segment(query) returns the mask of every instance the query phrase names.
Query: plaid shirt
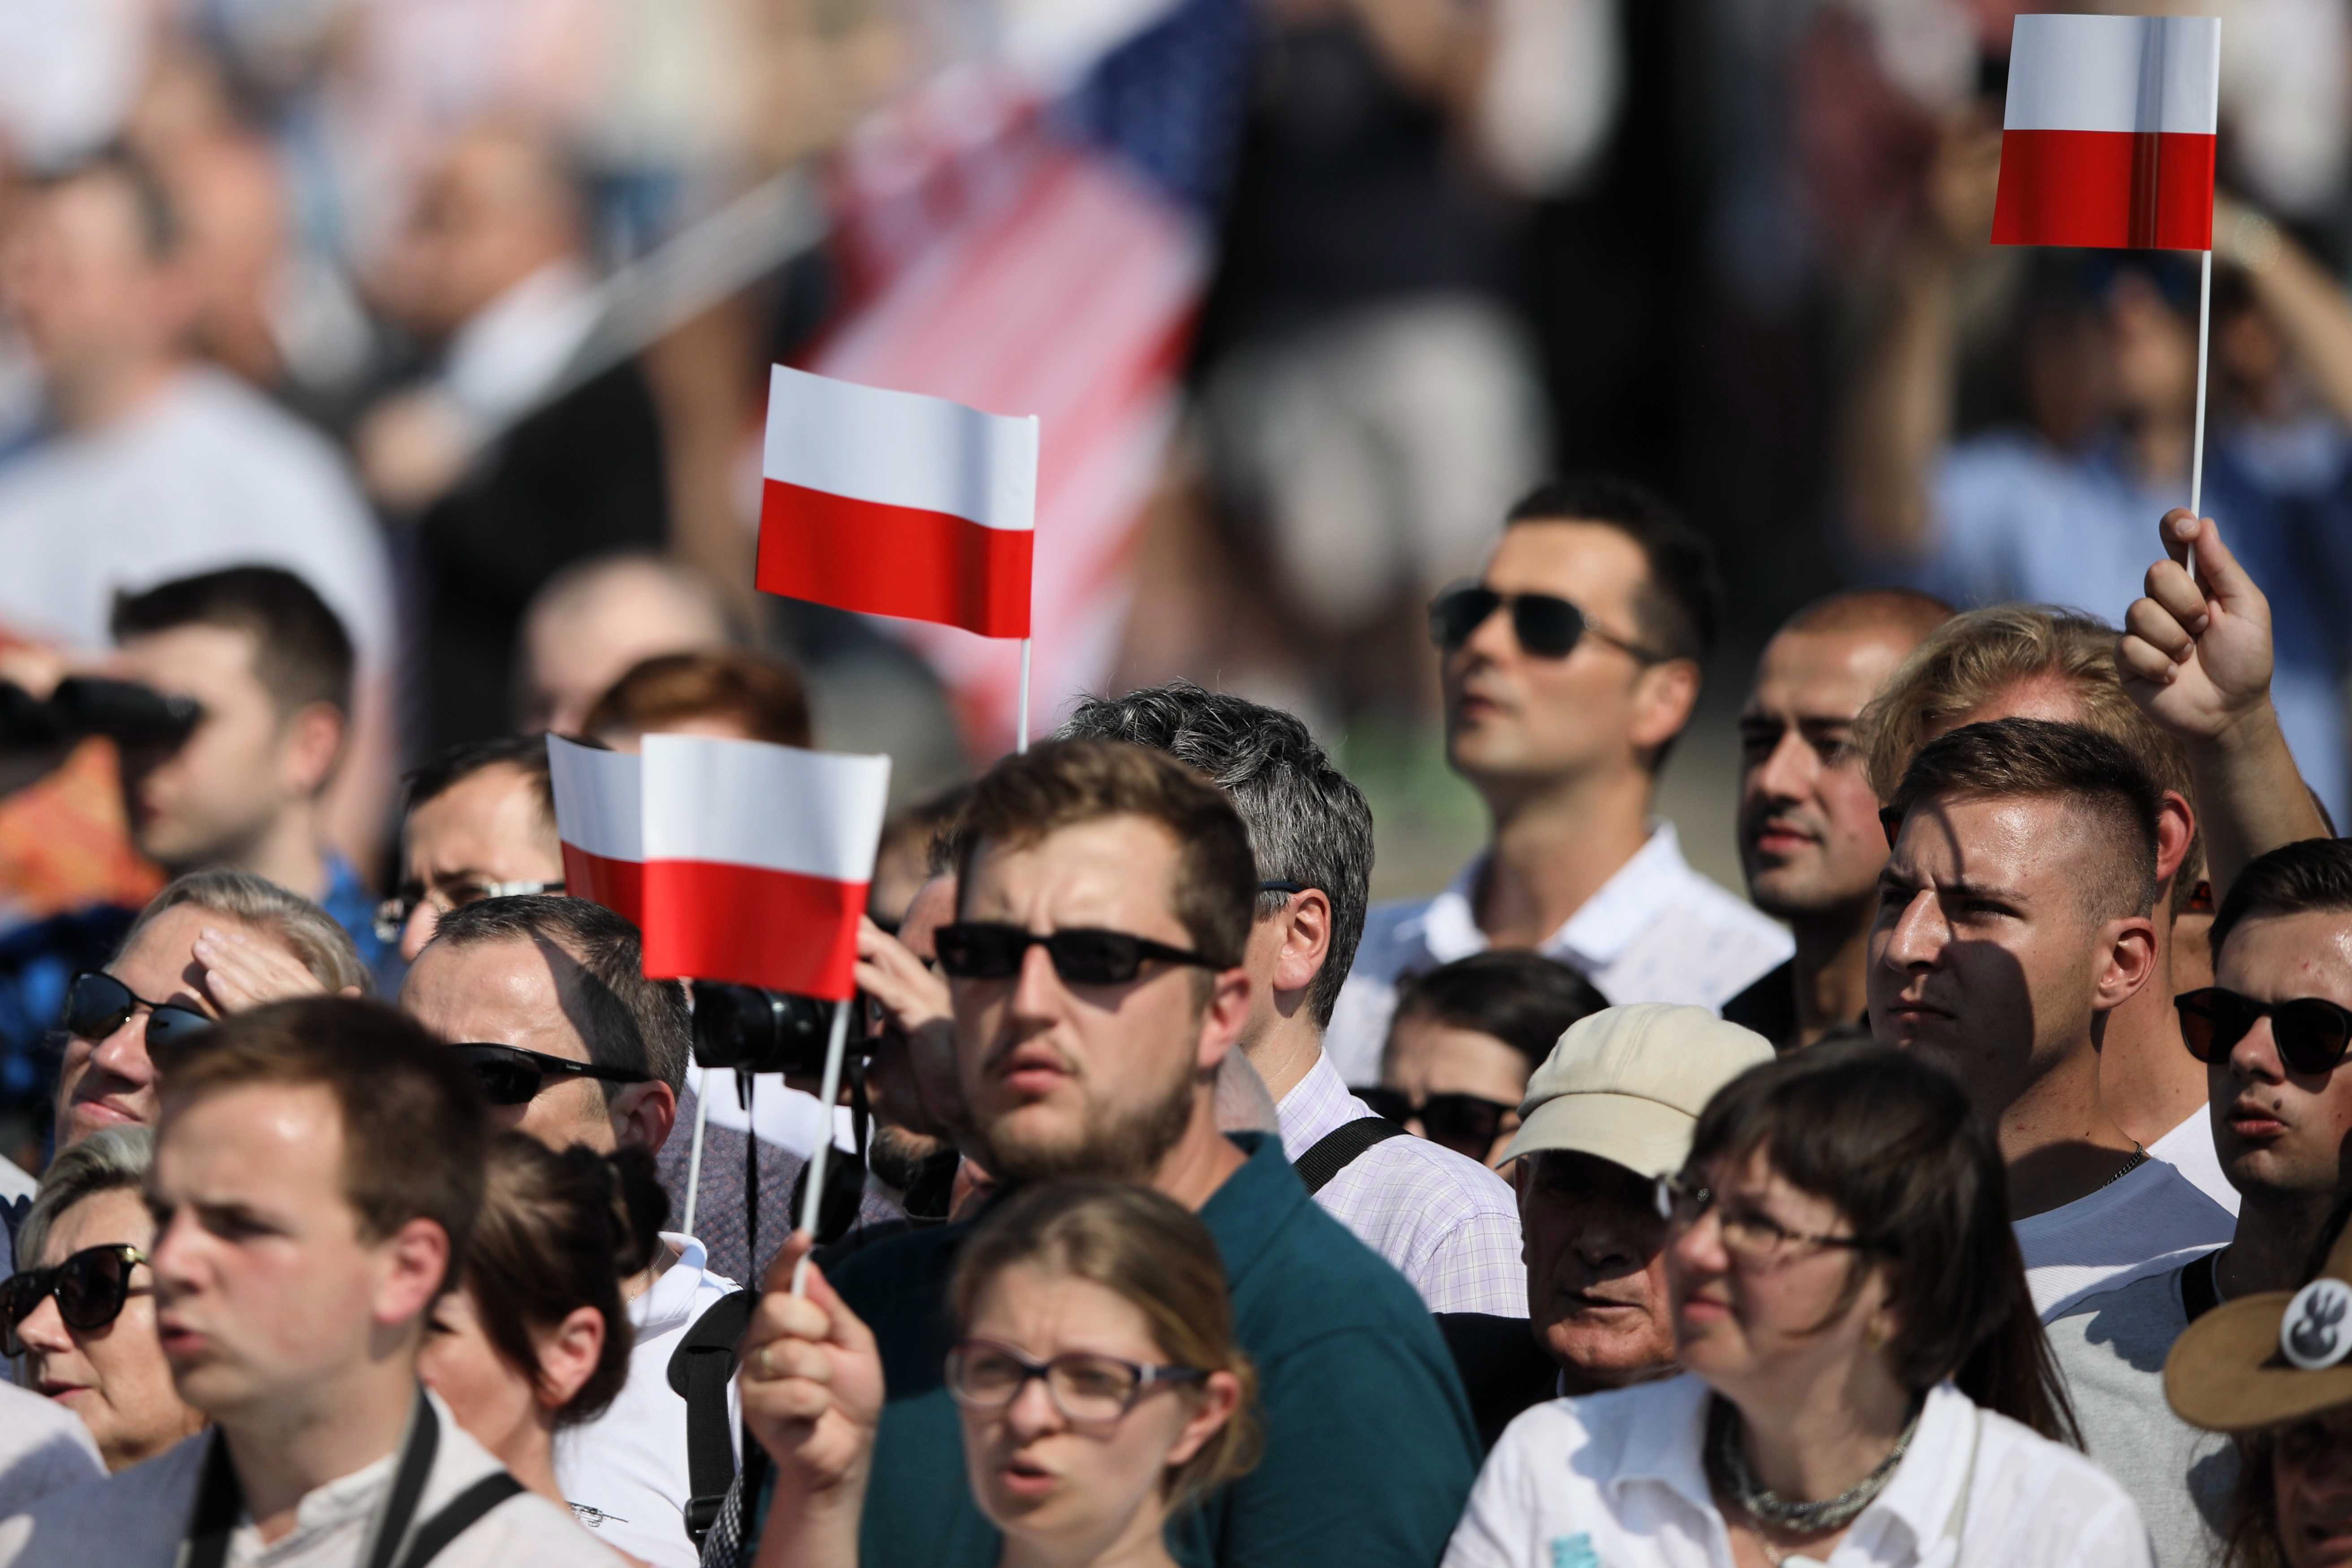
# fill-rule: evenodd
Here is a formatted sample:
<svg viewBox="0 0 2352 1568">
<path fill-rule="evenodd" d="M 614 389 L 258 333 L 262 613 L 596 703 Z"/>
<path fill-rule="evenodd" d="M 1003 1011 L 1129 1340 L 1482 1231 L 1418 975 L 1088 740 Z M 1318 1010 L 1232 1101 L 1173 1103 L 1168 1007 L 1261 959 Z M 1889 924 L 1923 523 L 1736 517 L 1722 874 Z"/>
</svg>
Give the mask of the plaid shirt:
<svg viewBox="0 0 2352 1568">
<path fill-rule="evenodd" d="M 1471 1312 L 1522 1318 L 1528 1316 L 1528 1297 L 1516 1196 L 1502 1178 L 1476 1162 L 1423 1138 L 1391 1137 L 1361 1152 L 1315 1194 L 1318 1203 L 1414 1285 L 1432 1312 Z M 1285 1153 L 1295 1163 L 1325 1135 L 1351 1121 L 1374 1113 L 1348 1089 L 1331 1060 L 1319 1056 L 1315 1065 L 1277 1105 Z"/>
</svg>

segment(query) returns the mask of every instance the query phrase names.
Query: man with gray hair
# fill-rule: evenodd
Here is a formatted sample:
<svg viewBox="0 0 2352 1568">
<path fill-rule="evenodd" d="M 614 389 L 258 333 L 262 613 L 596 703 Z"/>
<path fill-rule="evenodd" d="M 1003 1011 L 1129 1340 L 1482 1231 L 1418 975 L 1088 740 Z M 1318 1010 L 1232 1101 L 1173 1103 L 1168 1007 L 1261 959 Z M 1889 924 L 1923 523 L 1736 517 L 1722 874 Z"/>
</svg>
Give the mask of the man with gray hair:
<svg viewBox="0 0 2352 1568">
<path fill-rule="evenodd" d="M 1414 1284 L 1431 1310 L 1525 1318 L 1528 1306 L 1518 1221 L 1509 1187 L 1482 1165 L 1378 1117 L 1350 1091 L 1322 1049 L 1322 1038 L 1363 930 L 1374 846 L 1371 814 L 1360 791 L 1333 764 L 1299 720 L 1278 710 L 1181 681 L 1080 703 L 1060 737 L 1126 741 L 1160 751 L 1192 767 L 1226 794 L 1247 829 L 1260 882 L 1255 919 L 1244 960 L 1252 982 L 1250 1011 L 1239 1044 L 1275 1101 L 1285 1150 L 1319 1204 Z"/>
</svg>

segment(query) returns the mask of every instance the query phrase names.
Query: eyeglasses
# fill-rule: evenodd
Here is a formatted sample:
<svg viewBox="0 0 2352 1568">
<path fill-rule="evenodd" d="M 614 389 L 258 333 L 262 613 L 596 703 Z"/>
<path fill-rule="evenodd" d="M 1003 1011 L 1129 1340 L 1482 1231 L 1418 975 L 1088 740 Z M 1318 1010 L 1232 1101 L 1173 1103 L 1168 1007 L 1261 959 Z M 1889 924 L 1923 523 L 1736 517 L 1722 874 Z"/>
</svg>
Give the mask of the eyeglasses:
<svg viewBox="0 0 2352 1568">
<path fill-rule="evenodd" d="M 1484 1163 L 1496 1139 L 1501 1134 L 1504 1119 L 1517 1107 L 1464 1093 L 1433 1093 L 1416 1103 L 1401 1091 L 1384 1088 L 1360 1089 L 1355 1092 L 1376 1114 L 1400 1124 L 1418 1119 L 1429 1140 Z"/>
<path fill-rule="evenodd" d="M 574 1060 L 497 1043 L 460 1043 L 450 1047 L 478 1078 L 488 1103 L 498 1106 L 526 1105 L 543 1089 L 549 1078 L 583 1078 L 625 1084 L 651 1081 L 647 1073 Z"/>
<path fill-rule="evenodd" d="M 1481 584 L 1472 584 L 1449 588 L 1432 601 L 1428 611 L 1431 639 L 1442 650 L 1449 653 L 1460 648 L 1497 609 L 1508 608 L 1514 635 L 1522 649 L 1535 657 L 1556 659 L 1567 657 L 1585 635 L 1616 647 L 1646 664 L 1664 662 L 1669 656 L 1592 625 L 1579 606 L 1562 597 L 1541 594 L 1507 595 Z"/>
<path fill-rule="evenodd" d="M 1102 1427 L 1114 1425 L 1154 1387 L 1202 1382 L 1208 1373 L 1190 1366 L 1142 1364 L 1093 1353 L 1071 1352 L 1038 1363 L 1011 1346 L 983 1339 L 967 1339 L 951 1347 L 945 1364 L 945 1380 L 951 1395 L 961 1404 L 976 1410 L 997 1411 L 1011 1405 L 1030 1381 L 1042 1379 L 1057 1411 L 1075 1426 Z"/>
<path fill-rule="evenodd" d="M 382 900 L 376 908 L 373 924 L 378 940 L 390 943 L 397 942 L 417 907 L 431 903 L 442 916 L 472 903 L 494 898 L 563 893 L 567 885 L 561 879 L 550 881 L 531 880 L 475 882 L 460 881 L 445 889 L 428 889 L 414 881 L 405 885 L 394 896 Z"/>
<path fill-rule="evenodd" d="M 178 1004 L 151 1002 L 138 996 L 122 981 L 102 971 L 85 971 L 74 975 L 68 985 L 59 1025 L 68 1034 L 95 1042 L 115 1034 L 136 1011 L 144 1008 L 149 1015 L 144 1038 L 151 1051 L 169 1047 L 212 1029 L 216 1020 L 192 1007 Z"/>
<path fill-rule="evenodd" d="M 2352 1044 L 2352 1010 L 2323 998 L 2306 997 L 2266 1004 L 2218 985 L 2180 994 L 2173 999 L 2185 1043 L 2193 1058 L 2208 1063 L 2224 1060 L 2261 1017 L 2269 1016 L 2280 1059 L 2289 1070 L 2305 1075 L 2326 1074 L 2341 1063 Z"/>
<path fill-rule="evenodd" d="M 1121 931 L 1076 927 L 1041 934 L 1011 924 L 992 922 L 956 922 L 938 927 L 933 938 L 940 969 L 950 977 L 1003 981 L 1018 975 L 1030 946 L 1044 946 L 1057 975 L 1070 984 L 1124 984 L 1135 979 L 1147 961 L 1213 969 L 1223 967 L 1202 954 Z"/>
<path fill-rule="evenodd" d="M 1805 1246 L 1881 1252 L 1887 1249 L 1867 1238 L 1811 1234 L 1792 1230 L 1759 1209 L 1730 1202 L 1687 1176 L 1664 1175 L 1657 1178 L 1654 1190 L 1657 1211 L 1677 1232 L 1687 1230 L 1712 1209 L 1717 1211 L 1725 1247 L 1740 1263 L 1765 1268 L 1790 1260 Z"/>
<path fill-rule="evenodd" d="M 112 1323 L 121 1313 L 131 1292 L 132 1268 L 149 1260 L 142 1251 L 127 1244 L 113 1244 L 82 1249 L 52 1267 L 20 1271 L 0 1281 L 0 1352 L 16 1358 L 27 1351 L 16 1330 L 46 1298 L 56 1297 L 61 1319 L 68 1329 L 89 1333 Z"/>
</svg>

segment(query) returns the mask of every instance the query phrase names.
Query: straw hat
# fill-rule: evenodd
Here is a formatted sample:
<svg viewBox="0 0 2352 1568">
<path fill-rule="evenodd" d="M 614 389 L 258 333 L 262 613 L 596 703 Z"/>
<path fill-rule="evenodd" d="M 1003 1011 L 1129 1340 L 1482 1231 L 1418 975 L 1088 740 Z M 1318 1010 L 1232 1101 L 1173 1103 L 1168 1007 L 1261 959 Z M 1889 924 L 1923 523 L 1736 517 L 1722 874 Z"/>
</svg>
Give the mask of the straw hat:
<svg viewBox="0 0 2352 1568">
<path fill-rule="evenodd" d="M 2219 1304 L 2191 1324 L 2176 1342 L 2166 1362 L 2164 1379 L 2167 1399 L 2182 1420 L 2209 1430 L 2237 1433 L 2271 1426 L 2352 1403 L 2352 1226 L 2336 1239 L 2321 1274 L 2297 1290 L 2266 1292 Z"/>
</svg>

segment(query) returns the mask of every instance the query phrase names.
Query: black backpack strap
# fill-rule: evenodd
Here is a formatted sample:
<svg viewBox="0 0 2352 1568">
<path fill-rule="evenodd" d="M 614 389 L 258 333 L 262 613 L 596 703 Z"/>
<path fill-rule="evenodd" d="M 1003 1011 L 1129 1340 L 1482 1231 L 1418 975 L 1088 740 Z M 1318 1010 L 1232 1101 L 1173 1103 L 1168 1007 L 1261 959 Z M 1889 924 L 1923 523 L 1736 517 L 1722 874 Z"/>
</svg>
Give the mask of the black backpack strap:
<svg viewBox="0 0 2352 1568">
<path fill-rule="evenodd" d="M 698 1546 L 723 1503 L 736 1473 L 732 1423 L 728 1409 L 727 1386 L 735 1371 L 740 1342 L 758 1300 L 758 1292 L 744 1289 L 715 1302 L 695 1321 L 667 1363 L 667 1382 L 687 1403 L 689 1496 L 684 1514 L 688 1537 Z"/>
<path fill-rule="evenodd" d="M 478 1480 L 417 1527 L 405 1554 L 400 1560 L 400 1568 L 424 1568 L 467 1530 L 501 1504 L 526 1489 L 512 1475 L 501 1468 Z"/>
<path fill-rule="evenodd" d="M 1294 1168 L 1310 1194 L 1318 1193 L 1364 1152 L 1390 1138 L 1406 1135 L 1403 1126 L 1381 1116 L 1368 1116 L 1349 1121 L 1321 1138 L 1296 1161 Z"/>
</svg>

